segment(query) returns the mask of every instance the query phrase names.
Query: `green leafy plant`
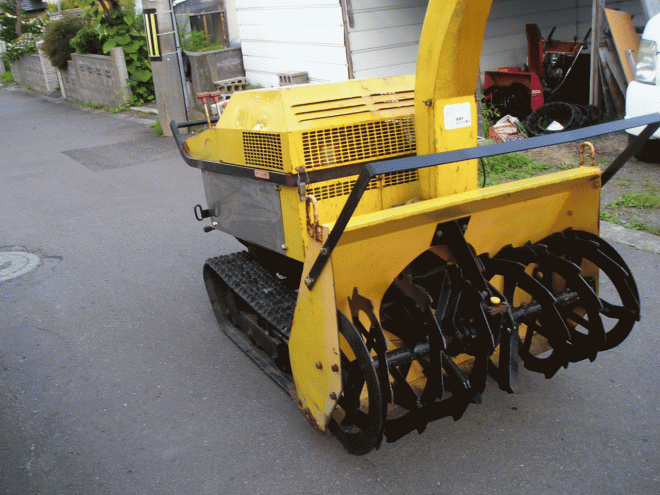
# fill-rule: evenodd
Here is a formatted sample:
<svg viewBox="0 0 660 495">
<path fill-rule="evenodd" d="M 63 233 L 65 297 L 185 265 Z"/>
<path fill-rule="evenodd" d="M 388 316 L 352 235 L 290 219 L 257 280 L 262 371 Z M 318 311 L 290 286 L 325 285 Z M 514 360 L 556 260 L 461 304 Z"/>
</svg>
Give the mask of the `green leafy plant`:
<svg viewBox="0 0 660 495">
<path fill-rule="evenodd" d="M 22 11 L 23 19 L 20 38 L 16 33 L 16 0 L 8 0 L 4 2 L 0 2 L 0 40 L 7 42 L 6 50 L 2 55 L 2 60 L 6 68 L 9 63 L 18 61 L 24 55 L 37 53 L 37 42 L 43 38 L 44 27 L 46 22 L 42 16 L 30 16 L 24 11 Z"/>
<path fill-rule="evenodd" d="M 190 23 L 188 14 L 183 20 L 179 15 L 177 22 L 177 30 L 178 36 L 181 46 L 181 50 L 185 52 L 200 52 L 224 49 L 226 47 L 217 43 L 213 43 L 210 36 L 207 35 L 203 32 L 193 28 L 191 31 L 189 28 Z"/>
<path fill-rule="evenodd" d="M 0 82 L 7 84 L 14 82 L 14 80 L 13 75 L 11 71 L 7 71 L 0 74 Z"/>
<path fill-rule="evenodd" d="M 129 99 L 130 105 L 140 105 L 155 98 L 152 73 L 148 57 L 147 46 L 142 17 L 136 13 L 134 4 L 130 1 L 121 6 L 117 0 L 110 0 L 106 2 L 97 2 L 93 0 L 85 0 L 89 3 L 82 14 L 92 18 L 91 27 L 97 28 L 100 38 L 104 40 L 102 51 L 107 54 L 112 48 L 119 47 L 123 48 L 129 78 L 128 82 L 131 92 Z"/>
<path fill-rule="evenodd" d="M 99 55 L 103 54 L 103 44 L 105 40 L 102 39 L 97 29 L 89 27 L 83 27 L 70 41 L 71 46 L 77 54 L 95 54 Z"/>
<path fill-rule="evenodd" d="M 16 33 L 16 25 L 17 21 L 16 12 L 16 0 L 7 0 L 0 3 L 0 40 L 4 41 L 10 44 L 15 42 L 19 37 Z M 22 34 L 31 34 L 41 38 L 43 34 L 43 28 L 46 22 L 43 17 L 36 15 L 29 15 L 25 10 L 21 10 L 23 20 L 21 26 L 21 30 Z"/>
<path fill-rule="evenodd" d="M 495 123 L 501 116 L 499 110 L 495 107 L 482 95 L 481 101 L 482 121 L 482 126 L 483 136 L 486 137 L 488 136 L 488 131 L 489 127 Z"/>
<path fill-rule="evenodd" d="M 611 213 L 604 210 L 601 210 L 599 215 L 600 219 L 600 220 L 616 224 L 620 224 L 622 223 L 616 216 Z"/>
<path fill-rule="evenodd" d="M 189 52 L 199 52 L 217 50 L 225 48 L 224 46 L 211 42 L 211 38 L 203 32 L 194 29 L 185 37 L 180 36 L 181 42 L 181 50 Z"/>
<path fill-rule="evenodd" d="M 37 48 L 36 44 L 40 39 L 30 33 L 25 33 L 11 44 L 7 46 L 6 50 L 3 54 L 3 60 L 11 63 L 16 62 L 23 56 L 37 53 Z"/>
<path fill-rule="evenodd" d="M 64 11 L 79 8 L 83 8 L 88 4 L 83 0 L 58 0 L 60 1 L 55 3 L 49 3 L 47 11 L 52 12 Z M 58 4 L 59 3 L 59 10 L 58 8 Z"/>
<path fill-rule="evenodd" d="M 74 50 L 70 42 L 84 26 L 83 20 L 70 14 L 63 17 L 47 25 L 42 48 L 53 66 L 62 70 L 66 70 L 67 66 L 67 61 L 71 59 L 71 54 Z"/>
<path fill-rule="evenodd" d="M 153 135 L 157 137 L 163 135 L 163 132 L 162 127 L 159 120 L 157 120 L 153 123 L 148 125 L 150 126 L 147 127 L 151 127 L 153 130 Z"/>
</svg>

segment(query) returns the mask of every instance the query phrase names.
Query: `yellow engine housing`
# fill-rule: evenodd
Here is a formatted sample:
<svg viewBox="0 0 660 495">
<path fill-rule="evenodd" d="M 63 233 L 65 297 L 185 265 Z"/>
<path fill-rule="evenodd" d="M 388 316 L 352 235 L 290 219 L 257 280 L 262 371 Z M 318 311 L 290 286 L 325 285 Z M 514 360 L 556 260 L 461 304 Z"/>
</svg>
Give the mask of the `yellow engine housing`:
<svg viewBox="0 0 660 495">
<path fill-rule="evenodd" d="M 188 152 L 199 159 L 232 164 L 268 172 L 279 172 L 295 177 L 300 187 L 283 186 L 277 189 L 283 235 L 282 242 L 275 242 L 271 229 L 258 229 L 264 234 L 255 236 L 249 224 L 245 233 L 233 223 L 233 228 L 222 228 L 240 239 L 245 239 L 300 261 L 304 261 L 308 242 L 305 197 L 311 194 L 318 203 L 318 220 L 320 224 L 332 223 L 336 220 L 357 178 L 356 165 L 415 154 L 417 150 L 414 111 L 414 75 L 389 78 L 362 80 L 235 93 L 215 127 L 185 141 Z M 372 180 L 356 212 L 361 214 L 379 211 L 420 199 L 427 199 L 443 195 L 433 184 L 442 182 L 435 167 L 419 172 L 415 170 L 383 175 Z M 466 167 L 462 165 L 445 184 L 450 184 L 450 193 L 462 192 L 476 188 L 476 164 Z M 453 131 L 452 149 L 476 144 L 476 126 L 472 125 Z M 346 175 L 326 181 L 306 184 L 309 172 L 328 169 L 346 169 Z M 450 99 L 446 104 L 467 105 L 470 119 L 476 120 L 476 106 L 473 98 Z M 208 203 L 226 211 L 221 205 L 222 199 L 207 191 Z M 247 181 L 243 187 L 252 189 Z M 257 196 L 251 193 L 243 196 Z"/>
</svg>

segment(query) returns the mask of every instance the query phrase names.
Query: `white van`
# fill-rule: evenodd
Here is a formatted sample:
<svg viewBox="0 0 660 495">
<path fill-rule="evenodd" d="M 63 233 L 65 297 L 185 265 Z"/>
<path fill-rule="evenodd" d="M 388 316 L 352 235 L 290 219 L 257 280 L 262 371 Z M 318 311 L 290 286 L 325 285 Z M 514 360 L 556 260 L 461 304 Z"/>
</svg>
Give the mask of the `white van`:
<svg viewBox="0 0 660 495">
<path fill-rule="evenodd" d="M 634 80 L 628 86 L 626 96 L 626 119 L 660 111 L 660 13 L 649 21 L 644 30 L 637 55 Z M 660 163 L 660 128 L 653 135 L 635 156 L 641 160 L 656 163 Z M 642 130 L 641 127 L 628 130 L 630 140 Z"/>
</svg>

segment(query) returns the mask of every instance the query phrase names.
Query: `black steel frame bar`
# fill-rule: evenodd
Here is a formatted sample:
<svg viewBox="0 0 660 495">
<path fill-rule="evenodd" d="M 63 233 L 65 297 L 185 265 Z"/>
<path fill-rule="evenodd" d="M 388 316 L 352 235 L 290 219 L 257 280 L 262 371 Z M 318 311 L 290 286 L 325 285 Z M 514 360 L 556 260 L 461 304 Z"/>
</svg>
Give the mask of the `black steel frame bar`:
<svg viewBox="0 0 660 495">
<path fill-rule="evenodd" d="M 561 144 L 616 132 L 636 127 L 647 126 L 641 135 L 629 145 L 604 173 L 608 173 L 607 180 L 635 153 L 642 147 L 648 137 L 660 127 L 660 112 L 649 115 L 602 124 L 564 132 L 480 147 L 468 148 L 435 154 L 396 159 L 371 163 L 365 166 L 358 178 L 327 240 L 305 280 L 307 287 L 311 290 L 341 237 L 371 179 L 378 175 L 458 162 L 473 159 L 483 158 Z M 617 168 L 609 172 L 613 166 Z"/>
</svg>

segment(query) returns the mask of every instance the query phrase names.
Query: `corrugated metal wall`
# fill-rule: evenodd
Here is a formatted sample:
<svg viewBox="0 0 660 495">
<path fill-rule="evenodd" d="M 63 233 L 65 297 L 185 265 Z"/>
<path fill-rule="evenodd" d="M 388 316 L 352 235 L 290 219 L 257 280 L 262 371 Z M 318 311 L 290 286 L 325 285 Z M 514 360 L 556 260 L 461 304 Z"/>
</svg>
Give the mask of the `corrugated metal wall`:
<svg viewBox="0 0 660 495">
<path fill-rule="evenodd" d="M 419 40 L 428 0 L 235 0 L 241 43 L 248 80 L 253 84 L 268 86 L 278 86 L 277 72 L 307 71 L 311 81 L 340 81 L 349 78 L 349 63 L 354 78 L 382 77 L 415 73 Z M 518 66 L 525 63 L 527 54 L 525 24 L 536 23 L 545 37 L 557 26 L 553 39 L 570 41 L 577 37 L 579 41 L 585 36 L 591 25 L 592 0 L 557 0 L 542 2 L 527 0 L 494 0 L 486 28 L 482 55 L 481 70 L 493 70 L 503 66 Z M 635 24 L 643 26 L 647 20 L 639 0 L 607 0 L 605 6 L 622 10 L 635 16 Z M 345 41 L 347 37 L 349 47 L 348 60 Z"/>
<path fill-rule="evenodd" d="M 346 7 L 352 10 L 354 24 L 348 29 L 350 52 L 355 77 L 379 77 L 415 73 L 418 45 L 428 0 L 345 0 Z M 543 36 L 547 37 L 553 27 L 557 27 L 552 39 L 570 41 L 577 37 L 579 41 L 585 36 L 591 26 L 592 0 L 556 0 L 544 2 L 525 0 L 494 0 L 485 31 L 481 70 L 491 70 L 506 66 L 518 66 L 526 62 L 527 50 L 525 24 L 537 23 Z M 639 0 L 608 0 L 605 6 L 625 11 L 635 16 L 636 24 L 642 26 L 647 22 Z"/>
<path fill-rule="evenodd" d="M 252 84 L 265 86 L 278 86 L 277 73 L 307 71 L 311 82 L 348 80 L 348 65 L 344 39 L 344 31 L 341 7 L 338 0 L 235 0 L 236 9 L 247 80 Z"/>
<path fill-rule="evenodd" d="M 428 0 L 345 0 L 346 17 L 349 22 L 348 37 L 354 78 L 382 77 L 415 73 L 420 35 Z"/>
</svg>

